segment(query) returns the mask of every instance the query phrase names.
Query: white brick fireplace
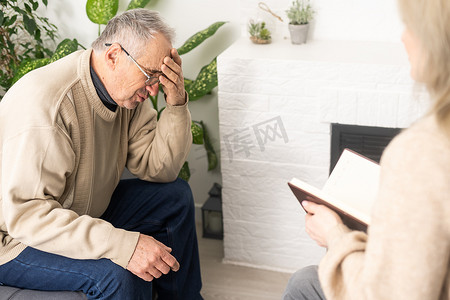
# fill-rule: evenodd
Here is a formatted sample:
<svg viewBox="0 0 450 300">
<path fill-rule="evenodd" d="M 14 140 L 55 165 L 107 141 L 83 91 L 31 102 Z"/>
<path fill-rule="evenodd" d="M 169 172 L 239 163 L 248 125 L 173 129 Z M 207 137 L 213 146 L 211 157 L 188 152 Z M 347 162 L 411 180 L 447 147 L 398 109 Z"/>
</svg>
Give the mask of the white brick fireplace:
<svg viewBox="0 0 450 300">
<path fill-rule="evenodd" d="M 218 57 L 219 95 L 219 112 L 223 190 L 223 201 L 225 262 L 291 272 L 303 266 L 317 264 L 325 252 L 304 233 L 304 213 L 286 183 L 293 177 L 297 177 L 321 188 L 328 175 L 330 160 L 330 124 L 335 123 L 385 127 L 407 127 L 427 110 L 428 98 L 422 89 L 415 88 L 409 74 L 409 64 L 401 43 L 379 42 L 309 41 L 306 45 L 294 46 L 286 39 L 264 46 L 253 44 L 244 36 Z"/>
</svg>

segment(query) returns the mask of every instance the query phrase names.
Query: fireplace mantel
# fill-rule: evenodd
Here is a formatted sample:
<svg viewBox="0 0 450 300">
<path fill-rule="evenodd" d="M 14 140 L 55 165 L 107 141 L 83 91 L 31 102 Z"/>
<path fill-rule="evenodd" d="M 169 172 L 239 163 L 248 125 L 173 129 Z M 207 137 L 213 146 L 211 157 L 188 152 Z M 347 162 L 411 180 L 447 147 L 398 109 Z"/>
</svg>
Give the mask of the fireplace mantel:
<svg viewBox="0 0 450 300">
<path fill-rule="evenodd" d="M 225 52 L 221 54 L 221 58 L 232 57 L 246 59 L 280 60 L 329 62 L 338 63 L 353 63 L 395 65 L 408 66 L 408 59 L 401 43 L 383 42 L 353 41 L 334 41 L 330 40 L 324 41 L 317 40 L 309 41 L 305 44 L 299 45 L 292 45 L 289 39 L 281 39 L 271 44 L 263 45 L 254 44 L 247 38 L 242 37 L 238 40 L 229 48 Z"/>
<path fill-rule="evenodd" d="M 242 38 L 218 57 L 219 97 L 219 126 L 221 145 L 222 193 L 223 201 L 225 262 L 290 272 L 310 264 L 317 264 L 324 253 L 304 232 L 304 213 L 286 183 L 294 176 L 320 188 L 327 178 L 330 164 L 330 124 L 334 123 L 369 126 L 405 128 L 419 118 L 427 110 L 428 98 L 422 89 L 415 87 L 409 75 L 408 60 L 401 43 L 326 41 L 310 41 L 303 45 L 292 45 L 289 40 L 281 40 L 269 45 L 253 45 L 247 38 Z"/>
</svg>

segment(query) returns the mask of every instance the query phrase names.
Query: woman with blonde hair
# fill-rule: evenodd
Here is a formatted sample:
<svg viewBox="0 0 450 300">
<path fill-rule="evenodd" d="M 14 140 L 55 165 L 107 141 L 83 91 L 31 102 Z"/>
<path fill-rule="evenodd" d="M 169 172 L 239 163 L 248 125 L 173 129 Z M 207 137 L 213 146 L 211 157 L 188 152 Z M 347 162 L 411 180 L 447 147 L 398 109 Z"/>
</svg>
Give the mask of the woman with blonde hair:
<svg viewBox="0 0 450 300">
<path fill-rule="evenodd" d="M 402 39 L 410 61 L 412 79 L 425 85 L 433 101 L 432 107 L 429 113 L 395 138 L 382 155 L 380 185 L 368 233 L 348 229 L 334 212 L 323 206 L 303 200 L 303 204 L 308 213 L 305 218 L 306 232 L 320 245 L 329 249 L 318 267 L 313 266 L 300 270 L 291 277 L 282 299 L 338 299 L 416 300 L 450 300 L 450 0 L 398 0 L 399 7 L 405 26 Z"/>
</svg>

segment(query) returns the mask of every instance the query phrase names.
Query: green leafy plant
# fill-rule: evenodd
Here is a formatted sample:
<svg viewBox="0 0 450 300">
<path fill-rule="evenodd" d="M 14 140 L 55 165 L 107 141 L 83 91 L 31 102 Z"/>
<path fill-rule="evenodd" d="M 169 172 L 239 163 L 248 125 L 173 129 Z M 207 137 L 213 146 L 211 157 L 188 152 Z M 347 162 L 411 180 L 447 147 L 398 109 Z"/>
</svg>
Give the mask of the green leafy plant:
<svg viewBox="0 0 450 300">
<path fill-rule="evenodd" d="M 118 8 L 118 1 L 101 0 L 87 0 L 86 7 L 86 11 L 87 15 L 90 20 L 98 25 L 98 33 L 100 36 L 101 30 L 101 23 L 106 25 L 109 20 L 117 14 Z"/>
<path fill-rule="evenodd" d="M 26 60 L 22 61 L 17 69 L 12 80 L 11 85 L 18 81 L 21 77 L 30 71 L 48 64 L 53 62 L 77 50 L 79 45 L 76 39 L 71 40 L 69 39 L 65 39 L 59 43 L 56 49 L 53 54 L 49 57 L 37 59 L 30 60 Z"/>
<path fill-rule="evenodd" d="M 195 101 L 210 93 L 212 89 L 218 85 L 217 76 L 217 61 L 215 57 L 208 65 L 203 66 L 195 79 L 191 79 L 185 78 L 185 88 L 189 96 L 190 101 Z M 91 21 L 99 25 L 99 35 L 101 24 L 105 24 L 117 14 L 118 0 L 88 0 L 86 6 L 86 11 L 88 16 Z M 191 128 L 194 144 L 203 144 L 207 154 L 208 166 L 208 170 L 212 170 L 216 168 L 218 163 L 217 155 L 210 140 L 206 126 L 202 121 L 192 121 Z M 180 47 L 177 50 L 180 55 L 188 53 L 214 34 L 226 22 L 216 22 L 205 29 L 196 33 L 192 36 Z M 131 0 L 127 9 L 140 8 L 144 8 L 151 0 Z M 190 176 L 189 162 L 185 162 L 178 176 L 188 181 Z M 153 97 L 149 96 L 151 102 L 154 108 L 158 113 L 158 118 L 165 107 L 158 108 L 158 99 L 162 93 L 162 89 L 159 94 Z"/>
<path fill-rule="evenodd" d="M 291 24 L 296 25 L 301 25 L 308 24 L 313 18 L 315 12 L 310 4 L 309 0 L 297 0 L 293 1 L 291 6 L 286 12 Z"/>
<path fill-rule="evenodd" d="M 267 43 L 271 41 L 271 33 L 266 27 L 266 23 L 264 22 L 257 22 L 253 20 L 250 20 L 248 24 L 248 31 L 250 35 L 250 39 L 255 43 L 264 44 L 262 43 Z"/>
<path fill-rule="evenodd" d="M 0 0 L 0 85 L 3 91 L 0 94 L 0 100 L 4 94 L 18 78 L 20 73 L 24 73 L 25 68 L 38 67 L 47 64 L 54 52 L 47 45 L 55 42 L 57 28 L 45 18 L 35 14 L 41 4 L 47 6 L 47 0 L 31 0 L 27 1 L 7 0 Z"/>
</svg>

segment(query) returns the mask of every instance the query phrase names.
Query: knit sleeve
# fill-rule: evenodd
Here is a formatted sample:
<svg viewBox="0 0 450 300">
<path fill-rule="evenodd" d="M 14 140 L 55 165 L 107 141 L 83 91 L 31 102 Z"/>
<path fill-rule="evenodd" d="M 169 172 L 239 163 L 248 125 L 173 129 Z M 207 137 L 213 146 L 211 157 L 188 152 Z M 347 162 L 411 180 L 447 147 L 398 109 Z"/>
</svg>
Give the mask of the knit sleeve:
<svg viewBox="0 0 450 300">
<path fill-rule="evenodd" d="M 66 178 L 73 172 L 75 161 L 75 156 L 68 138 L 59 130 L 50 126 L 28 128 L 5 140 L 3 144 L 2 163 L 2 185 L 1 196 L 3 213 L 6 229 L 11 237 L 28 246 L 44 251 L 78 259 L 91 259 L 108 258 L 125 268 L 133 250 L 138 238 L 138 233 L 130 232 L 115 228 L 108 222 L 85 215 L 80 216 L 72 210 L 63 208 L 60 202 L 67 186 Z"/>
<path fill-rule="evenodd" d="M 409 299 L 442 299 L 443 285 L 448 284 L 449 268 L 450 238 L 449 234 L 450 202 L 450 147 L 444 136 L 436 134 L 436 130 L 425 130 L 419 125 L 403 133 L 390 144 L 383 155 L 381 166 L 380 188 L 372 216 L 372 221 L 366 237 L 361 233 L 339 231 L 336 235 L 319 267 L 319 274 L 322 286 L 328 299 Z"/>
<path fill-rule="evenodd" d="M 150 181 L 163 182 L 169 182 L 175 180 L 189 153 L 190 147 L 192 143 L 191 124 L 191 118 L 187 103 L 181 106 L 175 106 L 167 105 L 157 122 L 156 111 L 150 107 L 149 101 L 145 101 L 136 112 L 131 121 L 129 132 L 127 167 L 132 173 L 141 179 Z"/>
</svg>

